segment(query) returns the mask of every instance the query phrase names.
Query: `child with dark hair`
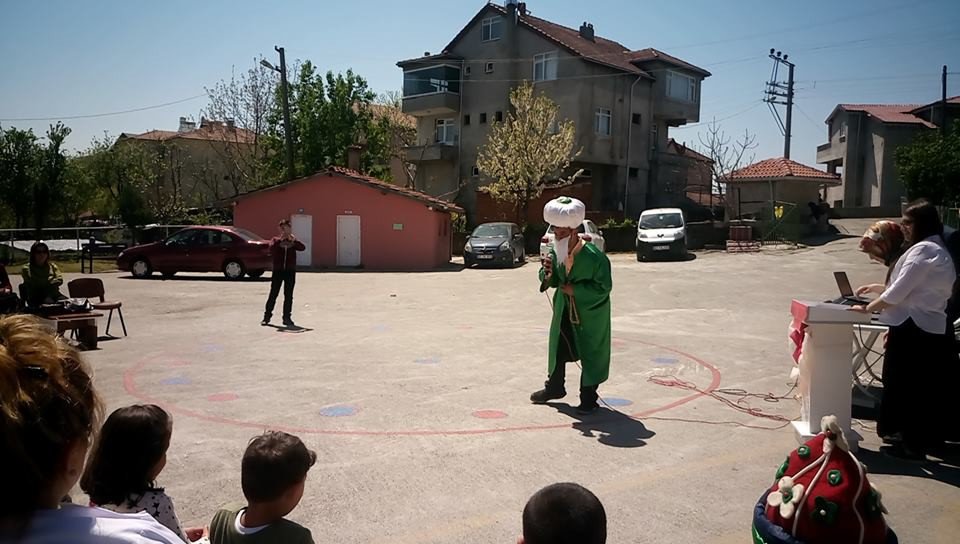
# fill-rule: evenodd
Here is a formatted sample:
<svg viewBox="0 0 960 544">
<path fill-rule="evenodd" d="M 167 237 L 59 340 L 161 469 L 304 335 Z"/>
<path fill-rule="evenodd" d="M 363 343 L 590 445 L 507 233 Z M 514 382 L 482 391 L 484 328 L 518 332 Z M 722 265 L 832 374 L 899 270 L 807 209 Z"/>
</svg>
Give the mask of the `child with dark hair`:
<svg viewBox="0 0 960 544">
<path fill-rule="evenodd" d="M 168 413 L 160 407 L 151 404 L 129 406 L 118 409 L 109 416 L 103 426 L 80 483 L 82 490 L 89 495 L 91 504 L 119 513 L 146 512 L 187 542 L 191 541 L 181 527 L 172 499 L 154 482 L 166 465 L 166 456 L 172 434 L 172 420 Z M 192 529 L 188 532 L 195 540 L 202 535 L 202 529 Z"/>
<path fill-rule="evenodd" d="M 241 474 L 241 485 L 248 506 L 238 509 L 223 509 L 217 512 L 210 525 L 209 539 L 212 544 L 258 543 L 313 544 L 313 539 L 309 530 L 291 521 L 284 519 L 299 503 L 303 495 L 307 473 L 316 461 L 316 454 L 307 448 L 299 438 L 284 432 L 270 431 L 252 439 L 243 456 Z"/>
<path fill-rule="evenodd" d="M 575 483 L 556 483 L 541 489 L 531 497 L 524 508 L 522 517 L 523 529 L 523 536 L 518 539 L 518 544 L 605 544 L 607 535 L 605 510 L 601 502 L 592 492 Z"/>
</svg>

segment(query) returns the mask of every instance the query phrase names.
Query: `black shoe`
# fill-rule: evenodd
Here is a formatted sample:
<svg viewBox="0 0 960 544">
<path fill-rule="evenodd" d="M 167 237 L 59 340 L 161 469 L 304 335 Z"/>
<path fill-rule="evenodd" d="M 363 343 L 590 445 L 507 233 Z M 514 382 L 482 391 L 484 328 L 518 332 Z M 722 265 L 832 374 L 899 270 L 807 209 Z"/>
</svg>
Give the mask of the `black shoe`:
<svg viewBox="0 0 960 544">
<path fill-rule="evenodd" d="M 288 328 L 293 328 L 295 327 L 295 323 L 289 318 L 287 318 L 283 320 L 283 325 Z"/>
<path fill-rule="evenodd" d="M 880 448 L 882 453 L 898 460 L 913 463 L 925 463 L 927 459 L 924 453 L 914 450 L 902 444 L 900 444 L 893 446 L 884 446 Z"/>
<path fill-rule="evenodd" d="M 553 391 L 546 389 L 547 388 L 534 392 L 530 397 L 531 402 L 538 404 L 543 404 L 551 400 L 555 400 L 563 398 L 566 394 L 565 390 Z"/>
<path fill-rule="evenodd" d="M 903 439 L 901 433 L 894 433 L 889 435 L 885 435 L 881 437 L 883 444 L 896 445 L 902 443 Z"/>
<path fill-rule="evenodd" d="M 600 406 L 596 403 L 586 404 L 582 403 L 576 407 L 576 413 L 582 415 L 588 415 L 593 413 L 597 411 Z"/>
<path fill-rule="evenodd" d="M 270 324 L 270 319 L 265 317 L 261 322 L 261 326 L 269 326 Z"/>
</svg>

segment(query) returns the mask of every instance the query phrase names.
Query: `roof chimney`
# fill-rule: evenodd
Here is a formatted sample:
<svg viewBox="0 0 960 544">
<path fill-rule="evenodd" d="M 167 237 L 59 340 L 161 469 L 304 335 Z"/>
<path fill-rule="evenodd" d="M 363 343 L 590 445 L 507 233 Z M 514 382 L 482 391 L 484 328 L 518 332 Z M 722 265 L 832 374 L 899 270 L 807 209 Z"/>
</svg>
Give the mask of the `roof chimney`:
<svg viewBox="0 0 960 544">
<path fill-rule="evenodd" d="M 353 144 L 347 148 L 347 168 L 359 172 L 360 170 L 360 161 L 362 149 L 363 149 L 361 145 Z"/>
<path fill-rule="evenodd" d="M 579 33 L 581 37 L 592 42 L 595 41 L 594 27 L 591 23 L 584 22 L 579 29 Z"/>
<path fill-rule="evenodd" d="M 192 131 L 196 129 L 196 123 L 190 120 L 186 117 L 179 117 L 179 123 L 178 132 L 182 133 Z"/>
<path fill-rule="evenodd" d="M 518 11 L 519 15 L 524 16 L 528 15 L 529 13 L 527 9 L 527 3 L 525 2 L 519 2 L 518 5 Z"/>
</svg>

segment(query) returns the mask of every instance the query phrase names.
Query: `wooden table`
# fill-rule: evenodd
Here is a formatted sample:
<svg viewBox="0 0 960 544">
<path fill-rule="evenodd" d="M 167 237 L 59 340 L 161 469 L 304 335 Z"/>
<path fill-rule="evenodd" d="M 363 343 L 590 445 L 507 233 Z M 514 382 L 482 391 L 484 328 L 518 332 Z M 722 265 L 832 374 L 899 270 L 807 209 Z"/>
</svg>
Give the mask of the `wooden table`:
<svg viewBox="0 0 960 544">
<path fill-rule="evenodd" d="M 83 349 L 96 349 L 98 344 L 98 339 L 97 318 L 103 317 L 103 313 L 91 312 L 85 313 L 75 313 L 43 316 L 42 318 L 53 323 L 51 328 L 55 328 L 58 334 L 62 334 L 67 331 L 72 330 L 77 331 L 77 337 Z"/>
</svg>

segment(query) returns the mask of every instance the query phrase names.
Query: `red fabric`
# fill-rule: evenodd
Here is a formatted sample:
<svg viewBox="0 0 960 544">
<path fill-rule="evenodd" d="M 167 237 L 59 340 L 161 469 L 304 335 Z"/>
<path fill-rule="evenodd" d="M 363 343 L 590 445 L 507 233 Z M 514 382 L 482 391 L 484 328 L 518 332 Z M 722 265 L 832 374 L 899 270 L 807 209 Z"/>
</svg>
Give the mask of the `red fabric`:
<svg viewBox="0 0 960 544">
<path fill-rule="evenodd" d="M 798 323 L 795 321 L 791 326 L 791 330 L 789 336 L 794 343 L 793 358 L 795 363 L 799 364 L 799 359 L 802 352 L 802 346 L 805 335 L 805 330 L 808 326 L 807 324 L 802 322 Z"/>
<path fill-rule="evenodd" d="M 864 544 L 878 544 L 886 542 L 887 530 L 883 515 L 869 512 L 871 490 L 865 471 L 862 479 L 857 466 L 858 462 L 852 454 L 835 446 L 817 483 L 812 483 L 822 465 L 813 468 L 799 478 L 794 477 L 795 484 L 802 484 L 805 488 L 802 506 L 788 520 L 781 517 L 778 507 L 766 506 L 766 516 L 771 521 L 791 533 L 795 519 L 799 517 L 795 537 L 800 541 L 811 544 L 830 543 L 859 543 L 860 526 L 855 509 L 864 523 Z M 820 433 L 805 444 L 810 453 L 803 458 L 799 453 L 799 448 L 792 450 L 784 476 L 796 475 L 823 455 L 823 445 L 827 435 Z M 830 523 L 825 523 L 815 517 L 817 497 L 838 505 L 835 519 Z M 837 485 L 829 483 L 829 473 L 834 470 L 839 471 L 841 480 Z M 769 491 L 778 492 L 778 482 L 774 482 Z M 854 499 L 859 488 L 860 492 L 855 504 Z"/>
<path fill-rule="evenodd" d="M 279 236 L 271 239 L 270 245 L 270 249 L 273 261 L 273 271 L 296 270 L 296 252 L 305 250 L 305 246 L 301 241 L 296 240 L 292 247 L 283 247 L 281 238 Z"/>
</svg>

